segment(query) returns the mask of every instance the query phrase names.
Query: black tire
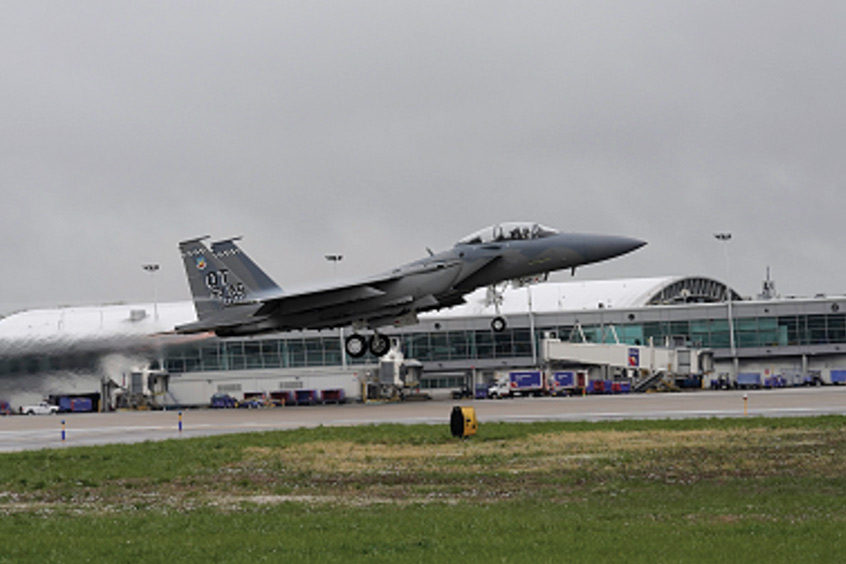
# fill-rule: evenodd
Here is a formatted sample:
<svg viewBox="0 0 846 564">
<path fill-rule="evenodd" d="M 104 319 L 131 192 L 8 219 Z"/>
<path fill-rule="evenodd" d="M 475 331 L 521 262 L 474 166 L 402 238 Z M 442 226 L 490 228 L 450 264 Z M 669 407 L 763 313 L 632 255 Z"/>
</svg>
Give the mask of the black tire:
<svg viewBox="0 0 846 564">
<path fill-rule="evenodd" d="M 491 329 L 495 332 L 499 333 L 504 331 L 506 329 L 507 325 L 506 319 L 500 316 L 496 316 L 498 317 L 493 318 L 491 322 Z"/>
<path fill-rule="evenodd" d="M 345 343 L 345 349 L 348 355 L 353 358 L 359 358 L 365 355 L 367 351 L 367 339 L 361 335 L 356 333 L 346 338 Z"/>
<path fill-rule="evenodd" d="M 390 350 L 391 346 L 389 337 L 376 333 L 371 337 L 369 345 L 370 351 L 375 357 L 380 357 L 385 355 Z"/>
</svg>

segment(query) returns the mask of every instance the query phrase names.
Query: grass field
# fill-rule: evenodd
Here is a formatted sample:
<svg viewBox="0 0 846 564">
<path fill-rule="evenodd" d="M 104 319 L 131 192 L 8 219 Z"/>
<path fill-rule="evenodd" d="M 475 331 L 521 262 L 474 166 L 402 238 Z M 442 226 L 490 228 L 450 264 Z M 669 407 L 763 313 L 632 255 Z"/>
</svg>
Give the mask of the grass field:
<svg viewBox="0 0 846 564">
<path fill-rule="evenodd" d="M 477 437 L 464 441 L 451 438 L 447 427 L 386 425 L 349 428 L 324 428 L 121 445 L 0 454 L 0 562 L 440 562 L 455 559 L 459 562 L 840 562 L 846 551 L 846 417 L 811 418 L 508 424 L 483 424 Z"/>
</svg>

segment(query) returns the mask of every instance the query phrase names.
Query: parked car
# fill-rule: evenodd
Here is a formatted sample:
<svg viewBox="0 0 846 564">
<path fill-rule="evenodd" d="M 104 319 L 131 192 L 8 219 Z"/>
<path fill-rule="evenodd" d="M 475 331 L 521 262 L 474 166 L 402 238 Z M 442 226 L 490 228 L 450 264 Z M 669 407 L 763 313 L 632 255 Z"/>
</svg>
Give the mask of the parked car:
<svg viewBox="0 0 846 564">
<path fill-rule="evenodd" d="M 244 400 L 238 403 L 238 407 L 243 408 L 279 407 L 283 405 L 282 400 L 277 399 L 263 395 L 248 395 Z"/>
<path fill-rule="evenodd" d="M 228 394 L 222 393 L 217 393 L 212 396 L 210 404 L 212 408 L 234 408 L 238 407 L 238 401 L 233 397 Z"/>
<path fill-rule="evenodd" d="M 21 407 L 21 413 L 28 415 L 50 415 L 57 414 L 59 410 L 58 406 L 50 404 L 45 401 L 42 401 L 37 404 L 29 405 Z"/>
<path fill-rule="evenodd" d="M 241 402 L 238 405 L 239 408 L 245 408 L 249 409 L 265 407 L 265 402 L 259 397 L 254 397 L 250 398 L 246 398 Z"/>
</svg>

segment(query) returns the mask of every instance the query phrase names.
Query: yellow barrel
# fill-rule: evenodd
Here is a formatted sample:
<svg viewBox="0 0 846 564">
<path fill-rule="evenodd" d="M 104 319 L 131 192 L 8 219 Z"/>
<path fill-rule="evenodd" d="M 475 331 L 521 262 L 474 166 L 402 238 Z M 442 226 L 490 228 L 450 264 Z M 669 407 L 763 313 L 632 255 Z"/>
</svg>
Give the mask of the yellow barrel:
<svg viewBox="0 0 846 564">
<path fill-rule="evenodd" d="M 451 432 L 454 437 L 467 437 L 476 434 L 478 425 L 474 407 L 467 407 L 455 406 L 452 411 L 450 421 Z"/>
</svg>

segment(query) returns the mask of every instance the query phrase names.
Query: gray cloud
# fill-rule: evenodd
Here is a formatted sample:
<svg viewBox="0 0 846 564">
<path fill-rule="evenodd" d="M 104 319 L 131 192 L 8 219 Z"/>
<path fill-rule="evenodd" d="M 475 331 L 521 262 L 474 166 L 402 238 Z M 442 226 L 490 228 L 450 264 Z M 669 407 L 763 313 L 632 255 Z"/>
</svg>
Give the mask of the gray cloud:
<svg viewBox="0 0 846 564">
<path fill-rule="evenodd" d="M 442 249 L 470 231 L 499 220 L 532 219 L 567 230 L 615 233 L 645 238 L 651 245 L 628 257 L 580 271 L 580 278 L 669 274 L 727 275 L 722 249 L 712 233 L 730 230 L 730 282 L 744 294 L 754 294 L 769 264 L 784 294 L 843 293 L 846 268 L 841 265 L 845 119 L 844 8 L 836 2 L 520 2 L 124 3 L 11 2 L 0 17 L 0 119 L 0 177 L 4 288 L 0 312 L 35 305 L 149 299 L 152 285 L 139 264 L 160 261 L 159 294 L 164 299 L 188 298 L 175 242 L 198 235 L 245 235 L 244 247 L 284 285 L 301 285 L 333 274 L 322 255 L 341 251 L 344 275 L 366 274 L 421 255 L 425 246 Z"/>
</svg>

